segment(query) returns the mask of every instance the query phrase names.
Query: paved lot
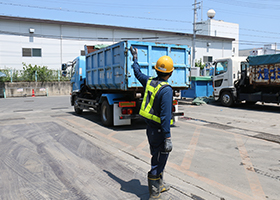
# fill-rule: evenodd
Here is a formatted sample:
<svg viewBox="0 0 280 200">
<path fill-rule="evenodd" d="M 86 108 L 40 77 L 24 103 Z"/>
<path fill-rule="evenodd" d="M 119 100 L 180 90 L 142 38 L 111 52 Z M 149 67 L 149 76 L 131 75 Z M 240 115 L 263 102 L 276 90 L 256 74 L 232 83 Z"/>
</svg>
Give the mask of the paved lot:
<svg viewBox="0 0 280 200">
<path fill-rule="evenodd" d="M 149 169 L 150 158 L 148 145 L 145 133 L 145 123 L 141 120 L 134 121 L 132 126 L 109 128 L 102 126 L 98 115 L 87 111 L 81 116 L 75 115 L 70 105 L 68 96 L 60 97 L 47 97 L 0 99 L 0 148 L 2 153 L 0 157 L 0 199 L 130 199 L 148 199 L 148 192 L 146 174 Z M 185 111 L 185 117 L 181 118 L 172 129 L 173 150 L 166 168 L 165 178 L 172 186 L 171 190 L 163 195 L 173 199 L 234 199 L 242 199 L 246 200 L 255 199 L 280 199 L 279 190 L 280 186 L 279 127 L 277 122 L 280 112 L 278 106 L 271 105 L 265 106 L 259 105 L 248 107 L 225 108 L 216 104 L 200 106 L 193 106 L 187 100 L 180 105 L 180 109 Z"/>
</svg>

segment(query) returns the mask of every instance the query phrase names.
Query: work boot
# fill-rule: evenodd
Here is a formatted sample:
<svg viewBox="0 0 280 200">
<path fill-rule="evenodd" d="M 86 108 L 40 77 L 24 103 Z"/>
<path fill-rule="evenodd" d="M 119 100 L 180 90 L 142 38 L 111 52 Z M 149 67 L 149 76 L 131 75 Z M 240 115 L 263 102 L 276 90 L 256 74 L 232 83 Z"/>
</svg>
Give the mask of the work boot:
<svg viewBox="0 0 280 200">
<path fill-rule="evenodd" d="M 159 186 L 161 194 L 163 192 L 169 191 L 168 190 L 170 189 L 170 185 L 165 183 L 163 180 L 163 172 L 159 175 L 160 177 Z"/>
<path fill-rule="evenodd" d="M 161 196 L 160 189 L 160 175 L 153 175 L 149 173 L 148 174 L 148 181 L 149 193 L 150 195 L 149 200 L 167 200 Z"/>
</svg>

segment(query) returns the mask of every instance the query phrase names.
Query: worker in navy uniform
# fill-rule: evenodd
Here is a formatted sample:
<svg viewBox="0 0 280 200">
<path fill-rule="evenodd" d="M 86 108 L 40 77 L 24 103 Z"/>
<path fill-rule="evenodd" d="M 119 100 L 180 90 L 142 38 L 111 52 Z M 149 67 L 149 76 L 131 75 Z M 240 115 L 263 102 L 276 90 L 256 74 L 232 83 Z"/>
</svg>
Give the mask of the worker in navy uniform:
<svg viewBox="0 0 280 200">
<path fill-rule="evenodd" d="M 133 56 L 134 63 L 132 67 L 134 71 L 135 76 L 143 86 L 145 90 L 143 101 L 140 110 L 139 114 L 146 119 L 147 127 L 146 132 L 150 148 L 150 152 L 152 156 L 151 161 L 151 169 L 148 173 L 148 183 L 150 196 L 149 200 L 156 199 L 163 199 L 160 193 L 169 190 L 170 186 L 169 186 L 163 182 L 163 173 L 169 154 L 172 149 L 170 126 L 173 122 L 172 117 L 173 90 L 167 81 L 171 76 L 174 69 L 173 60 L 168 56 L 163 56 L 158 59 L 155 68 L 158 76 L 155 78 L 149 77 L 141 72 L 138 62 L 137 49 L 131 47 L 130 49 Z"/>
</svg>

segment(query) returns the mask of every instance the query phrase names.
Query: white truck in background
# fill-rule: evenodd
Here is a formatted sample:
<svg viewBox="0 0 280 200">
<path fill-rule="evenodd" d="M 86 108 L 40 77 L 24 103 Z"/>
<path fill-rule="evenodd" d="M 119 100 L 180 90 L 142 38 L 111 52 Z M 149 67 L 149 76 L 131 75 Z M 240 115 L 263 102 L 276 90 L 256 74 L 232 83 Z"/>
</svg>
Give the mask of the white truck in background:
<svg viewBox="0 0 280 200">
<path fill-rule="evenodd" d="M 244 101 L 249 104 L 255 104 L 256 102 L 275 103 L 279 104 L 280 100 L 280 54 L 273 54 L 269 55 L 264 55 L 243 57 L 239 57 L 223 58 L 215 60 L 214 65 L 213 82 L 214 96 L 215 100 L 219 100 L 225 106 L 231 106 L 237 103 Z"/>
</svg>

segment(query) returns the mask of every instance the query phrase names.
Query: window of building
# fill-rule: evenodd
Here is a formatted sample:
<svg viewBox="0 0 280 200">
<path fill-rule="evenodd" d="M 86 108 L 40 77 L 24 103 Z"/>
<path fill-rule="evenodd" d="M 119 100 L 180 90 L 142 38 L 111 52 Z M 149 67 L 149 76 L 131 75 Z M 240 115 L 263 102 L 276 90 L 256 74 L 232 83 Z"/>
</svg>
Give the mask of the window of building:
<svg viewBox="0 0 280 200">
<path fill-rule="evenodd" d="M 41 49 L 35 48 L 33 48 L 32 51 L 32 57 L 41 57 Z"/>
<path fill-rule="evenodd" d="M 211 56 L 203 56 L 203 62 L 206 63 L 213 62 L 213 57 Z"/>
<path fill-rule="evenodd" d="M 25 57 L 41 57 L 42 55 L 42 50 L 39 48 L 22 48 L 22 56 Z"/>
<path fill-rule="evenodd" d="M 32 55 L 32 53 L 31 48 L 22 48 L 22 56 L 25 57 L 31 57 Z"/>
</svg>

